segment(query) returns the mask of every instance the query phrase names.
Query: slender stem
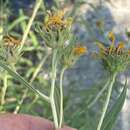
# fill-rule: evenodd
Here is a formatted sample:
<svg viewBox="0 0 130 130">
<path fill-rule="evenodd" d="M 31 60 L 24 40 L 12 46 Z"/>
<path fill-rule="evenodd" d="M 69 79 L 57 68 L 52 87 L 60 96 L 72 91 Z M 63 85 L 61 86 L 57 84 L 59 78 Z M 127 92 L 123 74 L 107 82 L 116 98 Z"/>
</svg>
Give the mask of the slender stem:
<svg viewBox="0 0 130 130">
<path fill-rule="evenodd" d="M 35 70 L 33 74 L 31 80 L 30 78 L 30 83 L 31 85 L 33 81 L 34 81 L 42 67 L 49 55 L 49 54 L 48 52 L 44 58 L 43 56 L 43 58 Z M 24 100 L 27 96 L 28 92 L 28 88 L 26 88 L 20 101 L 19 102 L 19 103 L 16 107 L 14 111 L 14 112 L 16 115 L 19 111 L 22 105 Z M 34 101 L 36 99 L 35 97 Z M 36 97 L 38 96 L 37 94 Z"/>
<path fill-rule="evenodd" d="M 97 101 L 101 96 L 108 86 L 110 82 L 110 80 L 108 80 L 101 90 L 90 104 L 88 105 L 88 109 L 90 109 Z"/>
<path fill-rule="evenodd" d="M 27 110 L 28 111 L 30 111 L 33 105 L 35 104 L 39 97 L 40 96 L 36 95 L 35 96 L 31 103 L 28 105 Z"/>
<path fill-rule="evenodd" d="M 21 99 L 15 109 L 13 113 L 16 114 L 18 113 L 23 103 L 25 98 L 26 98 L 28 91 L 28 89 L 26 88 L 23 94 Z"/>
<path fill-rule="evenodd" d="M 80 115 L 84 113 L 86 109 L 90 109 L 93 105 L 94 107 L 94 105 L 102 95 L 104 91 L 105 91 L 108 86 L 110 82 L 110 78 L 106 83 L 101 90 L 90 104 L 87 105 L 89 106 L 87 106 L 83 109 L 81 110 L 83 111 L 79 110 L 75 111 L 75 112 L 71 117 L 71 119 L 67 122 L 69 122 L 73 119 L 78 115 Z M 77 115 L 77 113 L 78 113 L 78 114 Z"/>
<path fill-rule="evenodd" d="M 8 77 L 7 73 L 4 77 L 4 80 L 3 78 L 4 85 L 2 89 L 1 101 L 1 105 L 4 105 L 5 103 L 5 97 L 7 89 L 7 85 L 8 87 L 7 83 Z"/>
<path fill-rule="evenodd" d="M 63 76 L 66 69 L 66 67 L 65 67 L 61 70 L 60 79 L 60 117 L 59 128 L 61 128 L 63 123 L 63 114 L 64 116 L 63 111 L 63 88 L 62 83 L 63 85 Z"/>
<path fill-rule="evenodd" d="M 50 96 L 50 100 L 52 111 L 54 122 L 55 128 L 58 128 L 58 117 L 56 109 L 55 100 L 54 101 L 55 88 L 56 74 L 57 60 L 56 62 L 57 50 L 55 50 L 53 51 L 52 64 L 52 74 L 51 89 Z"/>
<path fill-rule="evenodd" d="M 34 20 L 38 10 L 39 9 L 41 4 L 42 4 L 42 0 L 36 0 L 36 3 L 34 8 L 33 13 L 29 21 L 25 31 L 23 35 L 23 37 L 21 43 L 21 48 L 20 46 L 19 51 L 20 53 L 22 49 L 27 37 L 29 32 Z"/>
<path fill-rule="evenodd" d="M 36 69 L 31 79 L 30 78 L 30 83 L 32 83 L 34 81 L 37 76 L 37 75 L 41 69 L 47 59 L 50 54 L 48 52 L 43 58 Z"/>
<path fill-rule="evenodd" d="M 101 117 L 99 121 L 99 123 L 97 129 L 97 130 L 101 130 L 101 128 L 105 115 L 107 111 L 110 100 L 110 99 L 112 92 L 113 85 L 115 81 L 117 73 L 116 75 L 116 73 L 112 75 L 112 79 L 110 85 L 108 89 L 107 98 L 106 96 L 106 101 L 103 108 Z"/>
</svg>

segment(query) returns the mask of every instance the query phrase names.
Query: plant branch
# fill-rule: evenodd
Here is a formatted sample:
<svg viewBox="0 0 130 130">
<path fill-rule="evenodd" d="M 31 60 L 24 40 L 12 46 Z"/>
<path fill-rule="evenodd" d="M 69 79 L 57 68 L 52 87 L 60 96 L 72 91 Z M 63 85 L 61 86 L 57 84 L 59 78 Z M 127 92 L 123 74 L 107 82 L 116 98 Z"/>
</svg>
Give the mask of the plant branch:
<svg viewBox="0 0 130 130">
<path fill-rule="evenodd" d="M 103 108 L 101 117 L 98 124 L 97 130 L 101 130 L 101 128 L 105 115 L 107 111 L 110 100 L 110 99 L 112 92 L 113 85 L 115 81 L 117 73 L 116 75 L 116 73 L 112 75 L 112 79 L 110 85 L 108 89 L 107 98 L 106 96 L 106 101 Z"/>
<path fill-rule="evenodd" d="M 90 109 L 98 100 L 101 96 L 108 86 L 110 82 L 110 80 L 107 81 L 107 82 L 101 90 L 94 99 L 88 106 L 88 109 Z"/>
<path fill-rule="evenodd" d="M 56 108 L 55 99 L 54 101 L 55 88 L 56 74 L 57 60 L 56 62 L 57 50 L 55 50 L 53 51 L 52 64 L 52 76 L 51 85 L 50 100 L 52 111 L 54 122 L 55 128 L 58 128 L 58 117 Z"/>
<path fill-rule="evenodd" d="M 63 76 L 66 69 L 66 67 L 63 67 L 62 71 L 61 69 L 60 80 L 60 119 L 59 126 L 61 129 L 63 122 L 63 114 L 64 116 L 63 112 L 63 108 L 64 110 L 63 105 L 63 85 L 62 87 L 63 83 Z"/>
</svg>

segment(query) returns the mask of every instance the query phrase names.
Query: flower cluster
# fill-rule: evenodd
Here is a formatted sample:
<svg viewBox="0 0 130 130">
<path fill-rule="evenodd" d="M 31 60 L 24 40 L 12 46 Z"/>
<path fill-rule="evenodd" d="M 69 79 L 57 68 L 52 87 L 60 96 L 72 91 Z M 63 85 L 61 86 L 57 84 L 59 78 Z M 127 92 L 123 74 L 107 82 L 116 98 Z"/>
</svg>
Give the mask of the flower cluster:
<svg viewBox="0 0 130 130">
<path fill-rule="evenodd" d="M 65 66 L 70 67 L 75 64 L 75 63 L 79 58 L 79 57 L 83 55 L 87 52 L 87 48 L 85 46 L 77 45 L 70 44 L 70 46 L 69 44 L 66 48 L 65 47 L 63 51 L 64 53 L 62 55 L 61 59 L 61 63 Z"/>
<path fill-rule="evenodd" d="M 8 36 L 4 36 L 3 38 L 5 45 L 6 46 L 11 47 L 15 47 L 20 45 L 21 41 L 22 40 L 18 39 L 15 37 L 11 35 L 6 35 Z"/>
<path fill-rule="evenodd" d="M 13 65 L 14 64 L 15 64 L 19 57 L 18 52 L 18 47 L 20 46 L 21 40 L 11 35 L 4 35 L 1 41 L 0 48 L 0 55 L 1 59 L 0 60 L 6 61 L 8 63 Z"/>
<path fill-rule="evenodd" d="M 46 16 L 44 23 L 45 27 L 47 31 L 52 30 L 53 31 L 62 30 L 68 28 L 70 28 L 72 23 L 72 19 L 70 18 L 66 19 L 64 18 L 65 12 L 63 11 L 57 11 L 57 12 L 53 14 L 49 11 L 48 10 L 48 14 L 50 15 Z"/>
<path fill-rule="evenodd" d="M 109 39 L 111 43 L 110 44 L 108 47 L 105 47 L 105 45 L 103 45 L 103 43 L 98 42 L 97 44 L 99 48 L 98 57 L 102 60 L 104 68 L 110 72 L 112 73 L 125 71 L 130 63 L 130 50 L 125 48 L 125 44 L 124 42 L 120 42 L 116 43 L 115 40 L 116 38 L 113 32 L 110 32 L 108 35 L 108 39 Z"/>
<path fill-rule="evenodd" d="M 59 11 L 54 11 L 53 13 L 49 11 L 48 10 L 47 14 L 49 15 L 45 16 L 45 19 L 43 25 L 38 25 L 36 28 L 37 31 L 41 36 L 45 42 L 45 44 L 49 47 L 53 49 L 61 47 L 63 47 L 65 42 L 70 38 L 72 34 L 71 33 L 72 18 L 68 17 L 70 18 L 65 18 L 65 12 Z"/>
<path fill-rule="evenodd" d="M 65 18 L 65 12 L 61 11 L 54 11 L 52 14 L 49 10 L 48 13 L 48 15 L 46 16 L 44 21 L 43 30 L 41 30 L 39 29 L 38 31 L 42 37 L 45 42 L 46 45 L 54 50 L 58 50 L 59 54 L 58 52 L 57 58 L 58 56 L 60 60 L 60 63 L 64 66 L 68 67 L 73 65 L 77 60 L 79 57 L 86 53 L 87 50 L 86 47 L 74 44 L 77 43 L 77 42 L 71 31 L 72 22 L 72 18 Z"/>
</svg>

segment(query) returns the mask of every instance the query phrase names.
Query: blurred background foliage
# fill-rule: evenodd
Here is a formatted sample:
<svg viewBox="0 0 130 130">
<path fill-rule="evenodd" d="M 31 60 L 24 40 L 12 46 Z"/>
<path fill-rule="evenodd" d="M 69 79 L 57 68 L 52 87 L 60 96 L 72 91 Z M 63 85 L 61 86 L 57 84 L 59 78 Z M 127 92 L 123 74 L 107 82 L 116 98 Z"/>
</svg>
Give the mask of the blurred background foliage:
<svg viewBox="0 0 130 130">
<path fill-rule="evenodd" d="M 48 92 L 50 85 L 49 79 L 50 79 L 49 73 L 50 61 L 50 50 L 44 46 L 44 41 L 42 41 L 38 35 L 35 30 L 35 23 L 40 21 L 42 24 L 45 16 L 45 11 L 51 8 L 66 9 L 69 13 L 66 15 L 72 16 L 74 19 L 73 31 L 78 37 L 81 42 L 85 43 L 89 48 L 93 50 L 93 45 L 87 43 L 93 43 L 97 36 L 99 39 L 100 32 L 96 26 L 96 22 L 99 20 L 103 20 L 105 23 L 110 21 L 104 21 L 108 18 L 103 17 L 99 9 L 100 9 L 101 5 L 105 10 L 100 0 L 98 5 L 91 4 L 86 0 L 46 0 L 41 6 L 34 21 L 33 25 L 27 39 L 23 50 L 24 54 L 22 56 L 18 61 L 15 69 L 28 81 L 41 91 Z M 98 71 L 101 75 L 94 75 L 98 77 L 98 80 L 88 78 L 88 75 L 94 72 L 90 72 L 89 68 L 91 66 L 93 67 L 93 65 L 90 61 L 92 58 L 90 52 L 87 57 L 85 56 L 80 59 L 76 66 L 75 66 L 66 72 L 64 80 L 64 86 L 65 96 L 64 100 L 65 112 L 65 123 L 80 130 L 95 130 L 101 113 L 100 112 L 101 109 L 106 95 L 106 91 L 104 91 L 102 95 L 94 105 L 91 105 L 96 97 L 100 92 L 102 90 L 107 78 L 103 70 L 98 61 L 93 62 L 99 65 Z M 5 82 L 5 75 L 7 79 L 7 86 L 5 96 L 5 101 L 1 104 L 0 109 L 0 113 L 8 112 L 23 113 L 44 117 L 52 119 L 50 106 L 40 98 L 36 96 L 30 91 L 29 91 L 23 86 L 4 71 L 0 71 L 0 97 L 3 92 L 3 87 L 6 83 Z M 0 7 L 1 7 L 0 20 L 1 23 L 0 28 L 3 28 L 4 32 L 0 34 L 0 35 L 4 35 L 8 33 L 16 36 L 21 39 L 33 10 L 35 4 L 35 0 L 1 0 Z M 116 100 L 123 84 L 118 81 L 116 81 L 112 98 L 112 102 Z M 111 26 L 106 26 L 105 30 L 110 31 L 114 26 L 116 22 L 112 21 Z M 91 9 L 85 13 L 82 14 L 81 9 L 85 12 L 83 8 L 85 4 Z M 111 18 L 112 17 L 108 9 L 108 13 Z M 89 66 L 86 66 L 87 62 L 89 62 Z M 81 77 L 80 72 L 83 72 Z M 90 108 L 87 106 L 92 106 Z M 85 70 L 85 73 L 82 71 Z M 77 78 L 76 76 L 80 76 Z"/>
</svg>

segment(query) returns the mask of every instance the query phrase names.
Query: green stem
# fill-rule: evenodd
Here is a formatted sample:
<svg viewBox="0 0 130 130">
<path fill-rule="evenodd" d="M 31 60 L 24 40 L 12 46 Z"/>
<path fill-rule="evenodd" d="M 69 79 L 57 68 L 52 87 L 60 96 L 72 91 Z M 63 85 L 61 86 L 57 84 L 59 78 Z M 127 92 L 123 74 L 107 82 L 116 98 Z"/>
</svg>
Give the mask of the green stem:
<svg viewBox="0 0 130 130">
<path fill-rule="evenodd" d="M 36 3 L 34 8 L 33 13 L 29 21 L 26 29 L 23 36 L 21 43 L 21 47 L 19 49 L 19 53 L 20 53 L 22 49 L 27 37 L 32 25 L 38 10 L 40 7 L 42 3 L 42 0 L 36 0 Z"/>
<path fill-rule="evenodd" d="M 13 113 L 16 114 L 18 113 L 23 103 L 25 98 L 26 98 L 28 91 L 28 89 L 26 88 L 23 94 L 21 99 L 15 109 Z"/>
<path fill-rule="evenodd" d="M 48 52 L 44 58 L 43 56 L 43 58 L 35 70 L 33 74 L 31 80 L 30 78 L 30 83 L 31 85 L 33 81 L 34 81 L 38 74 L 45 62 L 49 55 L 49 54 Z M 14 111 L 14 112 L 16 115 L 19 111 L 22 105 L 24 100 L 27 96 L 28 92 L 28 88 L 25 89 L 27 90 L 25 90 L 21 99 L 19 102 L 19 103 L 16 107 Z M 34 101 L 36 99 L 35 97 Z M 38 96 L 37 94 L 36 97 Z"/>
<path fill-rule="evenodd" d="M 110 82 L 110 80 L 108 80 L 104 86 L 94 99 L 88 106 L 88 109 L 90 109 L 98 100 L 101 96 L 108 86 Z"/>
<path fill-rule="evenodd" d="M 28 113 L 32 108 L 39 98 L 38 94 L 37 96 L 36 94 L 35 96 L 31 103 L 28 105 L 27 109 Z"/>
<path fill-rule="evenodd" d="M 58 117 L 55 103 L 54 97 L 55 91 L 55 87 L 56 75 L 56 71 L 57 63 L 56 58 L 57 54 L 57 50 L 55 50 L 53 51 L 52 64 L 52 76 L 51 85 L 50 100 L 52 111 L 54 122 L 55 128 L 58 128 Z"/>
<path fill-rule="evenodd" d="M 113 85 L 115 81 L 116 77 L 117 74 L 115 72 L 112 76 L 112 79 L 110 85 L 108 89 L 107 98 L 106 96 L 106 101 L 103 108 L 101 117 L 98 124 L 97 130 L 101 130 L 101 127 L 106 113 L 109 105 L 110 99 L 112 92 Z"/>
<path fill-rule="evenodd" d="M 5 103 L 5 97 L 7 89 L 8 84 L 7 86 L 8 75 L 5 75 L 3 80 L 4 84 L 4 85 L 2 89 L 1 100 L 1 105 L 3 106 Z"/>
<path fill-rule="evenodd" d="M 83 108 L 85 109 L 74 111 L 76 112 L 72 115 L 70 120 L 68 120 L 68 123 L 75 118 L 75 117 L 80 115 L 84 113 L 86 109 L 89 109 L 95 105 L 93 104 L 97 104 L 96 103 L 100 97 L 101 97 L 103 93 L 106 89 L 108 86 L 110 82 L 110 79 L 109 79 L 106 84 L 105 84 L 101 90 L 90 104 L 87 104 L 89 105 Z"/>
<path fill-rule="evenodd" d="M 64 67 L 61 72 L 60 77 L 60 117 L 59 128 L 61 128 L 63 123 L 63 114 L 64 116 L 63 112 L 63 108 L 64 110 L 63 105 L 63 86 L 62 88 L 63 80 L 63 76 L 66 69 L 66 67 Z"/>
</svg>

